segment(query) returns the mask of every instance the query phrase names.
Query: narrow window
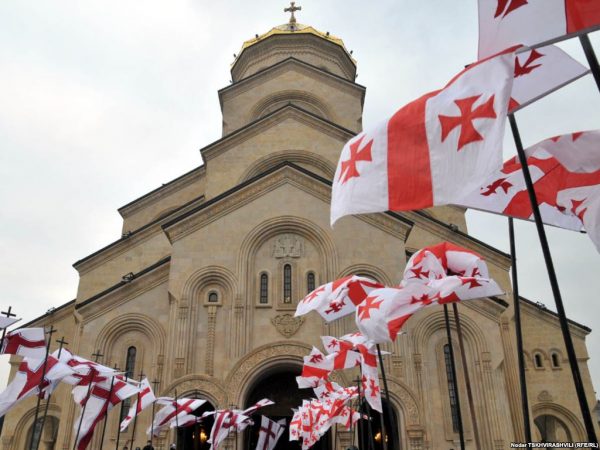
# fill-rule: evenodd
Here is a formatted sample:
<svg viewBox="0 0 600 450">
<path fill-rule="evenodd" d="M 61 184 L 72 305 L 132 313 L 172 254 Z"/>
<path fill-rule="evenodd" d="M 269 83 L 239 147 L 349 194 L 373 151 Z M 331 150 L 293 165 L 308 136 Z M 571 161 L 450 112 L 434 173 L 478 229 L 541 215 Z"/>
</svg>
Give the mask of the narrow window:
<svg viewBox="0 0 600 450">
<path fill-rule="evenodd" d="M 552 362 L 552 366 L 555 368 L 560 367 L 559 357 L 557 353 L 552 353 L 551 356 Z"/>
<path fill-rule="evenodd" d="M 217 293 L 213 291 L 214 292 L 210 292 L 208 296 L 208 302 L 211 303 L 217 303 L 218 301 L 218 295 Z"/>
<path fill-rule="evenodd" d="M 313 272 L 309 272 L 307 275 L 307 293 L 309 293 L 315 290 L 315 275 Z"/>
<path fill-rule="evenodd" d="M 260 295 L 259 302 L 262 304 L 267 304 L 268 302 L 268 274 L 264 273 L 260 275 Z"/>
<path fill-rule="evenodd" d="M 454 432 L 458 432 L 458 416 L 457 397 L 456 384 L 453 376 L 451 364 L 452 364 L 450 357 L 450 349 L 447 343 L 444 347 L 444 354 L 448 388 L 449 400 L 451 412 L 452 424 Z"/>
<path fill-rule="evenodd" d="M 135 346 L 130 346 L 127 351 L 126 357 L 125 372 L 126 377 L 133 378 L 134 374 L 136 359 L 137 350 Z M 131 398 L 126 398 L 122 403 L 120 415 L 120 421 L 123 421 L 127 414 L 129 410 L 131 402 Z"/>
<path fill-rule="evenodd" d="M 535 367 L 537 368 L 541 368 L 543 367 L 542 356 L 541 354 L 537 353 L 534 355 L 534 359 Z"/>
<path fill-rule="evenodd" d="M 284 296 L 283 301 L 285 303 L 291 303 L 292 291 L 292 269 L 290 264 L 285 264 L 283 270 L 283 292 Z"/>
</svg>

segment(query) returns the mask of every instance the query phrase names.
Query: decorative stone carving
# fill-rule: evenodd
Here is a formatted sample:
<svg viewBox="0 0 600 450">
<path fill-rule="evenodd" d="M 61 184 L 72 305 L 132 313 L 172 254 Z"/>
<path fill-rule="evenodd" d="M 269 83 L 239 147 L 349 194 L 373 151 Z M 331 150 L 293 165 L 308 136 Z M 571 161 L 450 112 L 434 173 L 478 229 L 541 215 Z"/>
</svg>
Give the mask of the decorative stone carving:
<svg viewBox="0 0 600 450">
<path fill-rule="evenodd" d="M 283 258 L 287 257 L 296 258 L 301 258 L 304 254 L 304 242 L 302 237 L 291 234 L 284 234 L 277 237 L 273 245 L 273 250 L 272 254 L 274 258 Z"/>
<path fill-rule="evenodd" d="M 303 317 L 295 317 L 290 314 L 281 314 L 271 319 L 271 321 L 279 333 L 288 338 L 289 338 L 295 334 L 303 323 L 304 319 Z"/>
<path fill-rule="evenodd" d="M 542 390 L 538 396 L 538 400 L 542 402 L 553 402 L 553 396 L 546 390 Z"/>
</svg>

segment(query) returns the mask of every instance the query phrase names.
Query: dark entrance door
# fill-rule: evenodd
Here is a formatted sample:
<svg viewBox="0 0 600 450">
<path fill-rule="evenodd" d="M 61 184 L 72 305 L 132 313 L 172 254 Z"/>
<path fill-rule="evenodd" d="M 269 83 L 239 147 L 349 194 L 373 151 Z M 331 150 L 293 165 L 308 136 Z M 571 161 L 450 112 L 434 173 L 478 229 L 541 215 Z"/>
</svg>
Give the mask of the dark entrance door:
<svg viewBox="0 0 600 450">
<path fill-rule="evenodd" d="M 201 423 L 184 428 L 178 428 L 177 445 L 178 443 L 177 450 L 210 450 L 210 444 L 206 442 L 209 438 L 211 429 L 214 422 L 214 416 L 207 416 Z M 205 402 L 200 408 L 193 412 L 193 415 L 200 417 L 204 412 L 214 410 L 214 406 L 209 402 Z"/>
<path fill-rule="evenodd" d="M 289 441 L 288 427 L 293 414 L 292 409 L 301 405 L 303 399 L 308 399 L 314 396 L 312 389 L 298 389 L 295 377 L 300 375 L 300 369 L 294 370 L 285 369 L 277 372 L 272 372 L 262 378 L 254 385 L 249 394 L 244 408 L 254 404 L 264 398 L 268 398 L 276 404 L 260 409 L 253 417 L 254 425 L 246 430 L 244 438 L 244 448 L 239 450 L 255 450 L 258 439 L 261 418 L 262 414 L 275 421 L 286 419 L 286 429 L 276 445 L 275 450 L 301 450 L 300 441 Z M 331 436 L 329 431 L 311 448 L 315 450 L 330 450 L 330 444 Z"/>
</svg>

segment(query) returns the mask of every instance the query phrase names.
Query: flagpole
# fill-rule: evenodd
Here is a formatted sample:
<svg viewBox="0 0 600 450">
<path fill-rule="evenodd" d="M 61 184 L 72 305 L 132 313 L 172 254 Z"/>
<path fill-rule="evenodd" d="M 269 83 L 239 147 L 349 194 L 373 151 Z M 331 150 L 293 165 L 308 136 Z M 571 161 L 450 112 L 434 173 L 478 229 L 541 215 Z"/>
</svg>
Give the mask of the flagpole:
<svg viewBox="0 0 600 450">
<path fill-rule="evenodd" d="M 44 383 L 46 374 L 49 351 L 52 336 L 57 330 L 51 325 L 49 330 L 44 332 L 49 335 L 46 345 L 45 359 L 44 360 L 42 370 L 42 375 L 39 388 L 39 392 L 37 396 L 37 401 L 33 424 L 33 430 L 35 431 L 37 427 L 37 423 L 41 401 L 44 396 Z M 33 436 L 30 442 L 30 450 L 33 450 L 33 445 L 34 441 Z M 41 438 L 41 433 L 38 440 L 38 442 Z"/>
<path fill-rule="evenodd" d="M 588 34 L 583 34 L 579 36 L 580 42 L 591 70 L 593 76 L 600 92 L 600 65 L 597 58 Z"/>
<path fill-rule="evenodd" d="M 120 420 L 117 425 L 117 436 L 116 441 L 115 450 L 119 450 L 118 449 L 120 438 L 121 431 Z M 127 382 L 127 372 L 125 375 L 125 382 Z M 121 408 L 122 410 L 124 405 L 122 403 Z M 120 419 L 122 414 L 119 414 L 119 419 Z M 139 400 L 139 391 L 138 393 L 138 402 Z M 108 410 L 107 413 L 108 415 Z"/>
<path fill-rule="evenodd" d="M 90 395 L 91 395 L 92 383 L 96 370 L 90 366 L 90 370 L 89 374 L 90 378 L 88 388 L 86 395 L 84 404 L 82 410 L 74 443 L 73 450 L 76 450 L 77 443 L 79 436 L 81 428 L 84 415 Z M 99 358 L 105 356 L 99 352 L 101 351 L 97 349 L 96 353 L 92 354 L 96 363 L 98 362 Z"/>
<path fill-rule="evenodd" d="M 16 314 L 12 313 L 12 306 L 9 306 L 8 310 L 0 312 L 3 315 L 10 319 L 10 317 L 16 317 Z M 4 345 L 4 339 L 9 325 L 7 325 L 2 331 L 2 335 L 0 339 L 0 347 Z"/>
<path fill-rule="evenodd" d="M 100 444 L 99 448 L 102 449 L 104 440 L 107 422 L 108 416 L 108 410 L 109 412 L 108 406 L 110 402 L 113 390 L 115 377 L 116 377 L 116 374 L 113 374 L 111 381 L 108 397 L 105 403 L 106 412 L 105 413 L 101 438 Z M 120 370 L 115 363 L 114 370 L 116 371 Z"/>
<path fill-rule="evenodd" d="M 460 318 L 459 316 L 457 303 L 452 303 L 454 317 L 458 339 L 461 358 L 466 387 L 467 396 L 473 424 L 474 437 L 477 450 L 481 448 L 479 433 L 474 404 L 469 372 L 466 359 L 466 353 L 464 347 L 464 343 Z M 527 442 L 531 442 L 530 438 Z"/>
<path fill-rule="evenodd" d="M 370 405 L 366 398 L 366 388 L 363 392 L 365 397 L 363 402 L 361 400 L 361 411 L 363 403 L 365 404 L 367 415 L 368 417 L 367 422 L 368 446 L 370 450 L 374 450 L 374 443 L 373 436 L 371 418 L 372 420 L 372 413 Z M 361 376 L 360 375 L 361 383 L 363 377 L 362 372 L 362 368 L 360 368 L 360 372 Z M 360 394 L 359 397 L 360 400 Z"/>
<path fill-rule="evenodd" d="M 525 369 L 521 318 L 520 309 L 520 303 L 518 281 L 516 246 L 513 217 L 508 217 L 509 230 L 509 234 L 511 258 L 511 267 L 513 286 L 513 297 L 517 347 L 518 366 L 520 382 L 521 400 L 522 404 L 525 438 L 525 442 L 532 442 L 527 389 Z"/>
<path fill-rule="evenodd" d="M 444 304 L 444 311 L 445 323 L 450 359 L 451 371 L 454 383 L 455 394 L 456 400 L 458 428 L 460 442 L 460 446 L 461 450 L 465 450 L 464 432 L 463 427 L 459 396 L 459 390 L 457 380 L 453 347 L 451 337 L 450 325 L 449 320 L 449 316 L 447 304 Z"/>
<path fill-rule="evenodd" d="M 175 418 L 176 426 L 175 431 L 176 449 L 179 450 L 179 441 L 178 422 L 178 412 L 179 408 L 178 407 L 178 402 L 177 391 L 175 388 Z"/>
<path fill-rule="evenodd" d="M 520 163 L 521 163 L 523 173 L 542 250 L 557 310 L 558 316 L 572 374 L 583 419 L 587 434 L 588 442 L 597 443 L 597 440 L 593 421 L 587 401 L 572 339 L 569 328 L 568 321 L 564 307 L 547 239 L 529 169 L 526 156 L 523 148 L 521 139 L 514 114 L 509 114 L 508 116 Z"/>
<path fill-rule="evenodd" d="M 393 427 L 393 422 L 391 414 L 388 414 L 391 406 L 387 381 L 380 345 L 376 344 L 377 351 L 378 355 L 379 363 L 381 370 L 382 378 L 384 386 L 386 400 L 386 404 L 385 408 L 382 407 L 383 410 L 381 416 L 382 437 L 383 449 L 388 450 L 387 440 L 387 434 L 385 424 L 385 419 L 384 415 L 388 415 L 389 422 Z"/>
<path fill-rule="evenodd" d="M 150 442 L 151 448 L 153 445 L 154 429 L 155 411 L 156 399 L 152 404 L 152 412 L 151 431 Z M 159 381 L 155 379 L 152 383 L 154 390 L 155 396 L 156 398 L 157 391 L 157 387 L 160 383 Z"/>
<path fill-rule="evenodd" d="M 359 419 L 357 422 L 357 434 L 358 446 L 359 450 L 364 450 L 362 445 L 364 440 L 363 438 L 364 433 L 363 424 L 361 423 L 362 419 L 362 411 L 361 386 L 360 388 L 361 381 L 358 377 L 356 381 L 357 382 L 358 404 Z"/>
<path fill-rule="evenodd" d="M 39 438 L 36 444 L 35 450 L 39 450 L 39 445 L 43 431 L 49 407 L 50 402 L 52 395 L 50 391 L 45 407 L 45 409 L 39 433 Z M 58 353 L 57 355 L 57 359 L 60 360 L 62 349 L 64 345 L 69 344 L 64 339 L 64 335 L 61 339 L 56 341 L 59 345 Z"/>
<path fill-rule="evenodd" d="M 131 441 L 130 445 L 130 449 L 134 449 L 133 448 L 135 437 L 136 427 L 138 415 L 137 408 L 142 405 L 140 403 L 141 399 L 140 396 L 140 392 L 138 392 L 137 397 L 136 410 L 136 414 L 134 418 L 134 422 L 133 424 Z M 144 378 L 143 368 L 139 375 L 140 379 L 140 384 L 142 380 L 143 376 Z M 118 437 L 117 439 L 117 445 L 115 449 L 116 450 L 118 450 Z M 120 432 L 120 423 L 119 425 L 119 434 Z"/>
</svg>

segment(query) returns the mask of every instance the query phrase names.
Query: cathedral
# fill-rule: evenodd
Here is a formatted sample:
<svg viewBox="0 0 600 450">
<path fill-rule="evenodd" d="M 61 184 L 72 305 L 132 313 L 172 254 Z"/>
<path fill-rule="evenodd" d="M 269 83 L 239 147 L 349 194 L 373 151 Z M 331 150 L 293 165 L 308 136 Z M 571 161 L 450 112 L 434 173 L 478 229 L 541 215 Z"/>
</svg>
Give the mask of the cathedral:
<svg viewBox="0 0 600 450">
<path fill-rule="evenodd" d="M 231 67 L 231 84 L 218 91 L 222 115 L 222 138 L 201 148 L 203 164 L 118 209 L 124 223 L 120 238 L 73 264 L 79 275 L 77 297 L 30 322 L 27 327 L 55 326 L 72 353 L 115 366 L 137 380 L 143 372 L 154 384 L 156 395 L 200 398 L 208 400 L 197 414 L 216 408 L 244 408 L 267 396 L 277 404 L 262 410 L 271 418 L 290 420 L 293 408 L 313 395 L 310 389 L 299 390 L 295 381 L 312 346 L 321 347 L 320 335 L 340 336 L 355 331 L 353 316 L 327 324 L 316 314 L 294 317 L 297 302 L 320 284 L 351 274 L 367 276 L 387 285 L 399 283 L 408 257 L 422 247 L 448 241 L 477 252 L 487 261 L 491 275 L 508 294 L 459 304 L 467 367 L 457 358 L 457 377 L 450 372 L 443 310 L 430 307 L 409 320 L 395 343 L 388 346 L 384 363 L 390 389 L 383 431 L 379 419 L 372 422 L 375 449 L 406 450 L 447 450 L 459 448 L 455 397 L 460 394 L 467 449 L 476 450 L 472 417 L 476 418 L 481 450 L 500 450 L 525 439 L 520 397 L 509 255 L 468 235 L 464 209 L 452 206 L 402 213 L 369 214 L 342 218 L 332 230 L 329 224 L 331 183 L 342 146 L 360 130 L 366 88 L 355 82 L 357 63 L 340 38 L 296 22 L 293 14 L 289 22 L 244 42 Z M 521 300 L 530 412 L 535 440 L 587 441 L 556 315 L 537 302 Z M 72 450 L 79 411 L 67 386 L 60 386 L 51 398 L 42 434 L 35 425 L 35 398 L 20 403 L 6 415 L 1 436 L 2 450 L 26 450 L 34 438 L 43 450 Z M 165 450 L 176 440 L 182 450 L 207 450 L 211 422 L 206 420 L 200 428 L 164 431 L 153 443 L 156 449 Z M 590 407 L 597 405 L 587 362 L 586 338 L 591 329 L 573 321 L 570 325 Z M 119 447 L 144 447 L 152 414 L 144 410 L 136 427 L 129 426 L 119 437 Z M 340 426 L 332 428 L 315 447 L 324 450 L 341 450 L 358 443 L 355 435 Z M 128 402 L 109 413 L 103 448 L 116 448 L 118 425 L 128 408 Z M 257 425 L 225 440 L 224 450 L 253 450 L 256 441 Z M 336 372 L 334 380 L 344 385 L 354 384 L 355 373 Z M 473 412 L 466 400 L 465 368 L 473 391 Z M 286 432 L 276 448 L 300 448 L 297 442 L 288 442 Z M 100 449 L 99 431 L 88 448 Z M 12 357 L 12 376 L 19 361 Z"/>
</svg>

